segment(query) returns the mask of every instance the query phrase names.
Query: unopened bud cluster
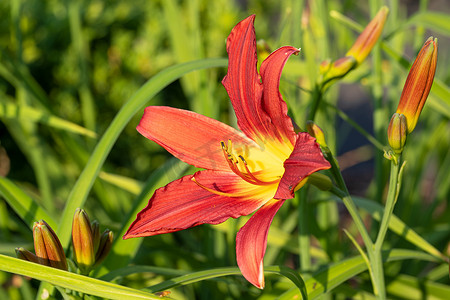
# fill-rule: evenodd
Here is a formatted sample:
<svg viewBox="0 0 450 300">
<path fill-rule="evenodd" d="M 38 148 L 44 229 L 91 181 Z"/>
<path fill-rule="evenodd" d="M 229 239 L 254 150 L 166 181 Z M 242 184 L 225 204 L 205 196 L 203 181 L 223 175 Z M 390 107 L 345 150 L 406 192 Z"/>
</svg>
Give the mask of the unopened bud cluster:
<svg viewBox="0 0 450 300">
<path fill-rule="evenodd" d="M 33 224 L 33 234 L 35 254 L 21 247 L 16 249 L 16 253 L 18 258 L 63 270 L 68 270 L 67 262 L 64 251 L 56 234 L 48 224 L 45 221 L 41 220 Z"/>
<path fill-rule="evenodd" d="M 88 274 L 91 269 L 99 265 L 106 257 L 111 248 L 113 240 L 113 233 L 107 229 L 100 235 L 99 223 L 95 220 L 91 223 L 88 216 L 85 211 L 81 209 L 77 209 L 74 216 L 72 226 L 72 236 L 74 260 L 82 274 Z M 33 224 L 33 236 L 35 253 L 30 252 L 22 247 L 16 248 L 16 254 L 18 258 L 32 262 L 64 270 L 68 270 L 68 265 L 64 250 L 57 235 L 45 221 L 41 220 Z"/>
</svg>

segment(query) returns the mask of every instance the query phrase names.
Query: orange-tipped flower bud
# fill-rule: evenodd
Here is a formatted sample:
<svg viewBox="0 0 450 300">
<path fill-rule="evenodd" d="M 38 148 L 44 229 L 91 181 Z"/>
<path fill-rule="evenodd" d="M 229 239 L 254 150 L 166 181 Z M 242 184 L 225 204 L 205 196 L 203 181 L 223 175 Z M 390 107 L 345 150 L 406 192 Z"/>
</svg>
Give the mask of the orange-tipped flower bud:
<svg viewBox="0 0 450 300">
<path fill-rule="evenodd" d="M 114 237 L 113 233 L 108 229 L 106 229 L 102 234 L 100 238 L 100 241 L 98 249 L 96 253 L 95 264 L 95 266 L 98 266 L 106 257 L 111 249 Z"/>
<path fill-rule="evenodd" d="M 358 64 L 362 63 L 366 58 L 378 40 L 382 32 L 389 10 L 386 6 L 383 6 L 377 14 L 366 27 L 363 31 L 359 36 L 351 48 L 347 53 L 346 56 L 353 56 L 356 60 Z"/>
<path fill-rule="evenodd" d="M 42 220 L 34 223 L 33 230 L 33 234 L 35 250 L 38 261 L 41 264 L 53 267 L 64 270 L 68 269 L 67 263 L 64 251 L 60 242 L 55 232 L 51 228 L 45 221 Z"/>
<path fill-rule="evenodd" d="M 37 263 L 39 263 L 39 260 L 37 256 L 33 253 L 27 250 L 22 247 L 19 247 L 15 249 L 16 255 L 19 259 L 21 259 L 32 262 Z"/>
<path fill-rule="evenodd" d="M 388 129 L 388 141 L 393 151 L 397 154 L 402 153 L 403 149 L 406 142 L 407 132 L 407 122 L 405 116 L 402 114 L 394 113 L 389 124 Z"/>
<path fill-rule="evenodd" d="M 308 133 L 315 138 L 316 138 L 316 142 L 322 147 L 327 147 L 327 145 L 325 139 L 324 134 L 321 128 L 312 121 L 308 120 L 310 121 L 307 121 L 306 125 Z"/>
<path fill-rule="evenodd" d="M 429 93 L 432 85 L 435 73 L 437 60 L 437 40 L 430 36 L 421 49 L 416 59 L 413 64 L 407 77 L 396 113 L 402 114 L 406 117 L 407 129 L 408 134 L 414 130 L 418 119 Z"/>
<path fill-rule="evenodd" d="M 74 255 L 74 259 L 78 267 L 83 274 L 88 274 L 95 262 L 95 256 L 94 249 L 93 236 L 90 222 L 87 213 L 83 210 L 78 208 L 74 215 L 72 226 L 72 239 Z"/>
<path fill-rule="evenodd" d="M 326 82 L 331 80 L 334 79 L 340 78 L 344 76 L 352 70 L 357 64 L 357 63 L 356 59 L 352 56 L 347 56 L 340 58 L 332 63 L 328 68 L 328 71 L 324 73 L 323 78 L 323 82 Z M 322 64 L 326 63 L 326 61 L 321 64 L 322 67 Z M 322 68 L 326 67 L 324 65 Z"/>
</svg>

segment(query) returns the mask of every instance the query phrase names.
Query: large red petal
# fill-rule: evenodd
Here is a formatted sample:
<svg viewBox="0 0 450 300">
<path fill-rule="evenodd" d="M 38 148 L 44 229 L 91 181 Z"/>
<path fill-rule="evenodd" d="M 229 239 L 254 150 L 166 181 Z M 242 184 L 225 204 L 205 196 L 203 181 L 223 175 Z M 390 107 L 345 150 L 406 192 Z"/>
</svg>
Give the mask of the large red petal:
<svg viewBox="0 0 450 300">
<path fill-rule="evenodd" d="M 235 111 L 239 128 L 247 135 L 255 140 L 262 140 L 266 134 L 267 130 L 263 125 L 270 123 L 269 116 L 261 109 L 262 86 L 259 75 L 257 72 L 257 59 L 255 33 L 253 24 L 255 16 L 253 14 L 236 25 L 231 32 L 227 40 L 227 50 L 229 59 L 228 66 L 228 71 L 222 82 L 227 91 Z"/>
<path fill-rule="evenodd" d="M 269 55 L 262 63 L 260 70 L 263 86 L 263 100 L 262 102 L 263 108 L 269 116 L 273 125 L 267 127 L 272 130 L 271 135 L 276 136 L 282 141 L 287 139 L 294 145 L 296 136 L 291 119 L 287 114 L 288 109 L 279 91 L 279 84 L 283 67 L 290 56 L 299 52 L 299 49 L 290 46 L 286 46 L 278 49 Z"/>
<path fill-rule="evenodd" d="M 272 200 L 267 203 L 256 212 L 239 231 L 236 238 L 236 247 L 237 263 L 244 277 L 251 283 L 260 289 L 264 288 L 263 258 L 266 250 L 267 242 L 267 237 L 270 225 L 275 215 L 284 202 L 284 200 Z"/>
<path fill-rule="evenodd" d="M 155 191 L 147 206 L 137 216 L 136 220 L 132 223 L 124 237 L 128 238 L 154 235 L 178 231 L 202 224 L 218 224 L 228 219 L 250 214 L 260 207 L 273 197 L 274 190 L 271 195 L 247 189 L 250 185 L 232 172 L 217 172 L 205 170 L 181 178 Z M 194 176 L 199 183 L 220 193 L 241 194 L 241 197 L 228 197 L 212 193 L 201 187 L 192 180 Z"/>
<path fill-rule="evenodd" d="M 284 163 L 285 172 L 281 179 L 276 193 L 274 198 L 279 199 L 289 199 L 294 197 L 295 188 L 299 182 L 311 174 L 317 171 L 330 168 L 331 167 L 329 163 L 324 157 L 317 143 L 315 142 L 315 138 L 311 137 L 308 133 L 299 133 L 297 139 L 294 149 L 289 158 Z"/>
<path fill-rule="evenodd" d="M 169 107 L 157 106 L 150 106 L 145 109 L 144 114 L 137 128 L 140 133 L 147 138 L 156 142 L 176 157 L 185 162 L 200 168 L 222 170 L 229 170 L 229 166 L 227 161 L 224 156 L 220 143 L 222 141 L 227 142 L 230 138 L 235 145 L 246 145 L 250 147 L 256 146 L 254 142 L 237 130 L 225 124 L 218 121 L 193 112 Z"/>
</svg>

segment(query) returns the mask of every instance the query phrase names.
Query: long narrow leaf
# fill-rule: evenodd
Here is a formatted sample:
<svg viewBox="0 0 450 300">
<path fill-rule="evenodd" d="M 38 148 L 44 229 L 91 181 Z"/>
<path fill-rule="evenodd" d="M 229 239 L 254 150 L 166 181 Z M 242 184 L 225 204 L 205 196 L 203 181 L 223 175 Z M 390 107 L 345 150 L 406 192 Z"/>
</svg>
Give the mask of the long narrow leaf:
<svg viewBox="0 0 450 300">
<path fill-rule="evenodd" d="M 427 28 L 435 31 L 441 33 L 439 34 L 450 36 L 450 15 L 445 13 L 439 12 L 426 11 L 414 15 L 401 27 L 408 27 L 412 25 L 416 25 L 418 24 L 423 25 Z"/>
<path fill-rule="evenodd" d="M 29 106 L 19 106 L 13 103 L 3 102 L 0 106 L 0 118 L 21 119 L 34 122 L 38 122 L 53 128 L 60 129 L 70 132 L 83 135 L 94 138 L 96 137 L 96 133 L 83 127 L 79 125 L 50 114 L 45 112 L 38 109 L 33 108 Z"/>
<path fill-rule="evenodd" d="M 31 230 L 34 222 L 40 220 L 45 220 L 52 228 L 56 228 L 56 224 L 57 224 L 51 216 L 33 199 L 25 193 L 16 185 L 8 179 L 0 176 L 0 194 L 4 197 L 7 202 L 21 218 L 25 222 L 26 222 Z"/>
<path fill-rule="evenodd" d="M 396 276 L 393 280 L 390 280 L 386 287 L 389 294 L 396 296 L 400 298 L 408 294 L 408 299 L 413 300 L 419 300 L 424 299 L 431 300 L 448 299 L 450 296 L 450 286 L 448 285 L 441 284 L 420 278 L 410 276 L 406 275 Z"/>
<path fill-rule="evenodd" d="M 342 283 L 351 278 L 366 270 L 367 266 L 364 260 L 360 255 L 359 256 L 344 260 L 322 269 L 315 273 L 314 273 L 312 277 L 305 281 L 306 286 L 308 293 L 309 299 L 316 299 L 326 293 L 329 292 Z M 422 252 L 400 249 L 395 249 L 383 253 L 383 261 L 387 262 L 400 260 L 413 259 L 417 259 L 429 261 L 436 261 L 436 258 Z M 297 289 L 291 289 L 277 299 L 282 300 L 293 299 L 298 293 Z"/>
<path fill-rule="evenodd" d="M 88 277 L 57 269 L 6 256 L 0 254 L 0 270 L 26 276 L 50 283 L 57 286 L 87 294 L 93 295 L 109 299 L 162 299 L 159 297 L 147 292 L 134 289 Z"/>
<path fill-rule="evenodd" d="M 219 268 L 196 272 L 184 275 L 171 279 L 150 287 L 146 289 L 152 292 L 156 292 L 169 289 L 178 286 L 185 285 L 209 279 L 232 275 L 241 275 L 241 271 L 236 267 L 230 267 L 228 268 Z M 273 273 L 278 274 L 284 276 L 292 281 L 300 291 L 304 299 L 308 299 L 305 287 L 305 283 L 299 274 L 293 270 L 289 268 L 281 266 L 268 266 L 263 268 L 266 273 Z M 294 290 L 298 292 L 297 288 Z"/>
</svg>

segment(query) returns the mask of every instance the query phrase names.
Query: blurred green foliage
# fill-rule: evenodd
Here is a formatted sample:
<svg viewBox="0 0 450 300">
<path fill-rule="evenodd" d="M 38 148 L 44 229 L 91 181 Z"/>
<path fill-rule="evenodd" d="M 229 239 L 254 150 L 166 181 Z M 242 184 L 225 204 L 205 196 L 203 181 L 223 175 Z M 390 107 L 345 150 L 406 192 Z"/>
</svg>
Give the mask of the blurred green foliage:
<svg viewBox="0 0 450 300">
<path fill-rule="evenodd" d="M 327 58 L 337 59 L 345 54 L 359 33 L 338 16 L 347 16 L 363 27 L 382 4 L 389 5 L 390 12 L 377 59 L 369 59 L 326 94 L 325 102 L 343 111 L 383 144 L 387 144 L 385 133 L 391 114 L 395 111 L 408 69 L 405 63 L 411 62 L 427 37 L 434 34 L 439 40 L 438 65 L 435 84 L 415 131 L 408 139 L 404 157 L 408 161 L 395 214 L 443 253 L 449 255 L 450 220 L 450 151 L 449 119 L 450 115 L 449 27 L 450 12 L 444 1 L 380 1 L 332 0 L 298 1 L 252 0 L 244 1 L 206 0 L 112 1 L 5 0 L 0 2 L 0 144 L 0 173 L 15 184 L 58 223 L 70 192 L 96 145 L 121 107 L 149 79 L 171 65 L 206 58 L 226 57 L 225 41 L 234 24 L 251 14 L 257 14 L 255 25 L 257 39 L 264 39 L 271 50 L 287 44 L 302 48 L 300 55 L 289 60 L 282 76 L 281 91 L 297 124 L 304 129 L 311 102 L 310 91 L 318 74 L 319 64 Z M 193 170 L 174 162 L 163 148 L 139 135 L 135 129 L 141 113 L 135 115 L 124 129 L 108 157 L 84 206 L 88 213 L 117 233 L 135 216 L 129 214 L 146 200 L 154 189 Z M 97 277 L 130 264 L 166 268 L 163 270 L 129 275 L 115 281 L 138 289 L 159 283 L 181 273 L 236 265 L 234 235 L 245 217 L 216 226 L 207 225 L 175 233 L 141 239 L 128 249 L 121 241 L 112 250 L 117 261 L 107 260 Z M 328 145 L 337 154 L 350 190 L 353 194 L 382 203 L 389 171 L 381 153 L 325 104 L 315 120 L 326 132 Z M 307 231 L 311 237 L 312 270 L 299 273 L 306 278 L 319 268 L 359 254 L 342 231 L 342 227 L 357 235 L 346 213 L 330 194 L 310 188 L 305 190 L 301 200 L 306 200 Z M 166 87 L 149 103 L 189 109 L 234 125 L 235 121 L 226 92 L 220 83 L 226 72 L 226 68 L 210 68 L 190 73 Z M 251 286 L 240 276 L 230 276 L 171 289 L 170 297 L 177 299 L 271 299 L 293 288 L 293 284 L 283 277 L 271 275 L 263 292 Z M 298 242 L 298 198 L 283 207 L 274 221 L 274 232 L 269 238 L 265 264 L 286 265 L 300 271 Z M 426 297 L 430 295 L 420 284 L 428 280 L 437 285 L 449 286 L 448 270 L 441 264 L 418 261 L 400 262 L 386 264 L 387 282 Z M 13 256 L 15 246 L 31 247 L 32 236 L 28 221 L 11 207 L 11 202 L 0 197 L 0 253 Z M 37 294 L 39 282 L 0 271 L 0 299 L 33 299 Z M 366 296 L 372 291 L 367 273 L 363 273 L 323 297 L 330 300 Z M 416 248 L 399 235 L 389 234 L 385 248 Z M 406 294 L 388 288 L 389 298 L 404 299 Z M 128 254 L 119 254 L 118 248 L 130 250 Z M 377 224 L 374 220 L 371 226 L 376 233 Z M 371 223 L 370 210 L 365 220 Z"/>
</svg>

